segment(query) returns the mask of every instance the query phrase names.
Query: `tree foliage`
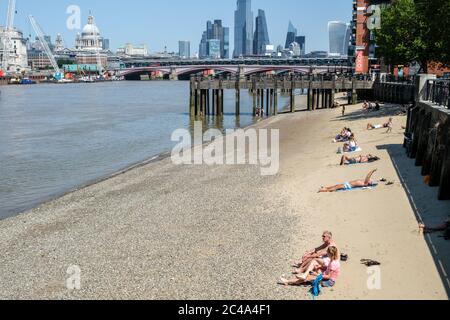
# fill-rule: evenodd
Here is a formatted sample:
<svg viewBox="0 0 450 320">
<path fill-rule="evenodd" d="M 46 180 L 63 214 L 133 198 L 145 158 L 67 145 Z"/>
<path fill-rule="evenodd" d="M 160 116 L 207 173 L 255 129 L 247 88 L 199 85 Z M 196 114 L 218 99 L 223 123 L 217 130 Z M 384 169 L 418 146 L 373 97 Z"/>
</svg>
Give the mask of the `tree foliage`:
<svg viewBox="0 0 450 320">
<path fill-rule="evenodd" d="M 381 17 L 381 29 L 376 31 L 376 38 L 379 54 L 384 58 L 387 63 L 394 65 L 407 65 L 417 61 L 420 65 L 423 71 L 426 72 L 428 63 L 433 61 L 442 63 L 445 65 L 450 65 L 450 0 L 395 0 L 392 5 L 383 10 Z"/>
</svg>

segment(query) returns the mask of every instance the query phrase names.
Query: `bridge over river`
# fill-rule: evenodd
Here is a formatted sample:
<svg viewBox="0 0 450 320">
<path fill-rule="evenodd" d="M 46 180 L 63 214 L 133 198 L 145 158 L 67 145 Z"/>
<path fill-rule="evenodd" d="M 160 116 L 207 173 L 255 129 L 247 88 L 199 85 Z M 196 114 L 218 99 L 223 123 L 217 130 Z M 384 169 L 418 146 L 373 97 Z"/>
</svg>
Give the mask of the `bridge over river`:
<svg viewBox="0 0 450 320">
<path fill-rule="evenodd" d="M 118 71 L 118 74 L 129 80 L 138 80 L 143 76 L 151 77 L 153 73 L 160 73 L 170 80 L 189 79 L 191 75 L 201 74 L 211 70 L 219 74 L 243 77 L 259 74 L 264 74 L 270 72 L 278 75 L 288 73 L 303 74 L 345 73 L 354 71 L 352 65 L 348 59 L 338 59 L 325 59 L 244 59 L 222 60 L 170 60 L 166 61 L 150 60 L 136 60 L 124 61 L 126 68 Z"/>
</svg>

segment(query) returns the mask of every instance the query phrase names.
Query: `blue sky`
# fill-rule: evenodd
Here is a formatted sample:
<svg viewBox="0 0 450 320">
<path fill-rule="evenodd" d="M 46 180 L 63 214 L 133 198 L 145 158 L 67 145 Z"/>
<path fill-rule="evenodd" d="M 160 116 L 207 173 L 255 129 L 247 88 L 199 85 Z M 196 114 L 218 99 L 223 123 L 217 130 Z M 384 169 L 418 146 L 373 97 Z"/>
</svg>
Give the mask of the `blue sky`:
<svg viewBox="0 0 450 320">
<path fill-rule="evenodd" d="M 53 41 L 57 33 L 61 33 L 67 46 L 72 48 L 77 30 L 70 30 L 65 26 L 69 15 L 65 13 L 69 5 L 77 5 L 81 8 L 82 20 L 82 27 L 86 22 L 90 9 L 103 36 L 110 39 L 112 48 L 115 49 L 126 42 L 138 44 L 144 43 L 148 45 L 151 52 L 162 51 L 166 45 L 169 51 L 178 51 L 178 40 L 190 40 L 192 53 L 197 52 L 199 42 L 207 20 L 222 19 L 225 26 L 230 27 L 230 36 L 231 46 L 233 50 L 234 29 L 234 12 L 236 5 L 236 0 L 167 0 L 163 1 L 135 0 L 122 1 L 112 0 L 17 0 L 17 12 L 15 25 L 22 29 L 26 38 L 30 33 L 34 34 L 27 20 L 27 14 L 33 14 L 46 33 L 52 36 Z M 270 40 L 274 45 L 284 44 L 289 20 L 293 22 L 299 33 L 307 37 L 307 51 L 322 50 L 328 50 L 327 22 L 333 20 L 350 21 L 352 12 L 352 0 L 252 0 L 252 8 L 255 15 L 258 9 L 265 9 L 268 22 Z M 6 18 L 7 0 L 0 0 L 0 23 L 4 25 Z"/>
</svg>

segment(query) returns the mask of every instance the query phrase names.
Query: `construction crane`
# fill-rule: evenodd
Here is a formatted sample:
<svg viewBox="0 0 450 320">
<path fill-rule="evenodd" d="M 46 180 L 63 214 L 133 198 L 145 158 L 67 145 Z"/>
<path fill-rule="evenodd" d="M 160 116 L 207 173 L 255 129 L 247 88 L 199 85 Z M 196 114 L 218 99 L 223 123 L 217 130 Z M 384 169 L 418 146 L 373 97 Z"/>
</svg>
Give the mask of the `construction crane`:
<svg viewBox="0 0 450 320">
<path fill-rule="evenodd" d="M 51 51 L 47 42 L 44 37 L 45 35 L 41 28 L 34 17 L 31 15 L 29 15 L 29 19 L 32 26 L 45 52 L 48 57 L 55 72 L 54 76 L 57 81 L 62 80 L 62 74 L 60 69 L 56 61 L 54 56 Z"/>
<path fill-rule="evenodd" d="M 14 26 L 15 9 L 16 5 L 16 0 L 9 0 L 8 6 L 7 17 L 5 28 L 3 32 L 3 37 L 2 42 L 3 46 L 2 69 L 4 72 L 8 72 L 9 66 L 9 58 L 14 52 L 12 49 L 12 33 Z"/>
</svg>

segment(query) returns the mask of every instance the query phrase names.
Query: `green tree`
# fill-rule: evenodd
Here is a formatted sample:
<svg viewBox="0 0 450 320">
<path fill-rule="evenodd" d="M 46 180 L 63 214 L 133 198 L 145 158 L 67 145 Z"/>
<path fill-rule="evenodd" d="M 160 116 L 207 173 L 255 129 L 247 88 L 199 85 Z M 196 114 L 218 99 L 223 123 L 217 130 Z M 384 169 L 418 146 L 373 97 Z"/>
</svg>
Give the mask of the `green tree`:
<svg viewBox="0 0 450 320">
<path fill-rule="evenodd" d="M 449 50 L 450 40 L 450 0 L 395 0 L 392 5 L 383 10 L 381 17 L 381 29 L 377 30 L 376 35 L 376 42 L 379 47 L 378 51 L 388 64 L 397 65 L 407 65 L 415 62 L 419 63 L 423 72 L 427 72 L 429 62 L 436 61 L 445 64 L 450 64 L 450 54 Z"/>
</svg>

